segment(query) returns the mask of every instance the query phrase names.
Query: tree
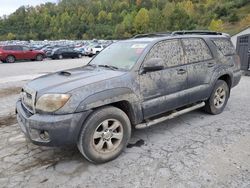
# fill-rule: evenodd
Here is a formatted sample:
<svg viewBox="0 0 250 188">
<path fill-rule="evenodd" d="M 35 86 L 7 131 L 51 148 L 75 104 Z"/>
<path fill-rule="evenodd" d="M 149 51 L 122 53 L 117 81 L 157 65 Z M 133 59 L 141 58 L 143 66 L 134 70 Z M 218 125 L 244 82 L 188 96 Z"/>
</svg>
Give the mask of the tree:
<svg viewBox="0 0 250 188">
<path fill-rule="evenodd" d="M 214 31 L 222 31 L 223 29 L 223 21 L 219 19 L 219 20 L 212 19 L 212 21 L 211 21 L 209 26 L 208 29 Z"/>
<path fill-rule="evenodd" d="M 99 22 L 103 23 L 107 20 L 108 16 L 108 14 L 103 10 L 99 12 L 97 19 Z"/>
<path fill-rule="evenodd" d="M 249 15 L 245 17 L 245 18 L 241 20 L 240 25 L 242 28 L 249 26 L 250 26 L 250 13 Z"/>
<path fill-rule="evenodd" d="M 141 8 L 137 14 L 134 21 L 134 27 L 136 32 L 139 33 L 143 33 L 148 31 L 149 19 L 149 14 L 147 9 L 143 8 Z"/>
<path fill-rule="evenodd" d="M 16 38 L 15 34 L 12 33 L 8 33 L 6 39 L 8 40 L 12 40 L 16 39 Z"/>
<path fill-rule="evenodd" d="M 195 21 L 187 14 L 185 10 L 177 6 L 174 10 L 169 17 L 167 26 L 167 30 L 172 30 L 170 31 L 177 30 L 190 30 L 195 28 Z"/>
</svg>

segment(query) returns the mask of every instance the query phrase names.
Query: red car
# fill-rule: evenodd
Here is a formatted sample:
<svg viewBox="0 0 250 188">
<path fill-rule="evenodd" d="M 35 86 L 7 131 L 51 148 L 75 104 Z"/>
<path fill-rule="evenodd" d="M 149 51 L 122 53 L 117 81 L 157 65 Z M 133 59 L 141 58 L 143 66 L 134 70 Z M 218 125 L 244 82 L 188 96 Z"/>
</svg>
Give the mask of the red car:
<svg viewBox="0 0 250 188">
<path fill-rule="evenodd" d="M 26 46 L 18 45 L 7 45 L 5 46 L 0 46 L 0 59 L 2 62 L 13 63 L 17 60 L 34 60 L 41 61 L 44 59 L 45 55 L 46 54 L 42 51 L 33 50 Z"/>
</svg>

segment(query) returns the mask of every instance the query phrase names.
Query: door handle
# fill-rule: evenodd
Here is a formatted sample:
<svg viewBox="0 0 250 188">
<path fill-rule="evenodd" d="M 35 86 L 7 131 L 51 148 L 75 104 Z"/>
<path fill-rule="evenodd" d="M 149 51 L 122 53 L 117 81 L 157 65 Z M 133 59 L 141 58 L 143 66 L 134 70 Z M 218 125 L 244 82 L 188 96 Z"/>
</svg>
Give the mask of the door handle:
<svg viewBox="0 0 250 188">
<path fill-rule="evenodd" d="M 209 67 L 214 67 L 215 65 L 215 63 L 211 62 L 206 65 Z"/>
<path fill-rule="evenodd" d="M 180 69 L 177 71 L 178 72 L 176 73 L 181 75 L 186 73 L 187 71 L 184 69 Z"/>
</svg>

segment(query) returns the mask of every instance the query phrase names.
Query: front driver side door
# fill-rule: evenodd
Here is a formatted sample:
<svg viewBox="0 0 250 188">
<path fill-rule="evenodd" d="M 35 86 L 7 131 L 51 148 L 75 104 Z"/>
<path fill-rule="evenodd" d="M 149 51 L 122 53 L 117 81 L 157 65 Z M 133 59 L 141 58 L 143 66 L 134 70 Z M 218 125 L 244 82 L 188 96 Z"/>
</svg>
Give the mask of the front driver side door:
<svg viewBox="0 0 250 188">
<path fill-rule="evenodd" d="M 188 102 L 188 96 L 185 91 L 187 88 L 187 68 L 185 63 L 183 50 L 179 39 L 172 39 L 159 42 L 154 45 L 146 57 L 144 62 L 152 58 L 159 58 L 163 59 L 164 63 L 164 69 L 162 70 L 151 72 L 147 72 L 140 75 L 140 89 L 143 100 L 142 105 L 145 120 L 146 119 L 177 108 L 187 104 Z"/>
<path fill-rule="evenodd" d="M 25 47 L 27 46 L 22 46 L 23 59 L 33 59 L 36 57 L 33 57 L 33 55 L 30 49 L 31 48 Z"/>
</svg>

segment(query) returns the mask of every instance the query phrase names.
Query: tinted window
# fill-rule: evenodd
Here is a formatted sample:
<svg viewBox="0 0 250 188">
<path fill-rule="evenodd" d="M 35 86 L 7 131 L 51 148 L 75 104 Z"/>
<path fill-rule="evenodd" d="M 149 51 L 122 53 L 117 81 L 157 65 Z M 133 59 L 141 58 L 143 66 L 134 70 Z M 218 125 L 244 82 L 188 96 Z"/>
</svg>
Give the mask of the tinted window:
<svg viewBox="0 0 250 188">
<path fill-rule="evenodd" d="M 146 60 L 150 59 L 151 58 L 162 58 L 164 61 L 166 67 L 171 67 L 179 65 L 183 62 L 183 51 L 179 40 L 165 40 L 167 41 L 162 41 L 156 44 L 150 51 L 146 58 Z"/>
<path fill-rule="evenodd" d="M 31 49 L 25 46 L 24 46 L 22 47 L 23 51 L 29 51 Z"/>
<path fill-rule="evenodd" d="M 6 46 L 2 48 L 5 50 L 12 50 L 12 46 Z"/>
<path fill-rule="evenodd" d="M 204 41 L 205 40 L 194 38 L 190 38 L 188 39 L 182 39 L 184 47 L 187 57 L 188 63 L 199 62 L 199 61 L 203 61 L 207 60 L 212 59 L 212 56 L 210 50 Z"/>
<path fill-rule="evenodd" d="M 213 41 L 218 48 L 222 53 L 224 55 L 231 55 L 235 54 L 235 50 L 233 45 L 229 39 L 213 39 Z"/>
<path fill-rule="evenodd" d="M 22 51 L 22 47 L 18 46 L 14 46 L 13 45 L 12 50 L 17 51 Z"/>
</svg>

